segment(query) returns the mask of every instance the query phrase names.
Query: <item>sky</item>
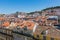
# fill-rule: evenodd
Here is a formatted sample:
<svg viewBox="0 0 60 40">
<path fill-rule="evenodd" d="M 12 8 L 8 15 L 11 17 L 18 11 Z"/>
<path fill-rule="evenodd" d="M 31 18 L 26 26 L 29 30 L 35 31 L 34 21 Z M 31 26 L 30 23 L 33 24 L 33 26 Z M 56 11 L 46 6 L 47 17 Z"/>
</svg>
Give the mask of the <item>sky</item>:
<svg viewBox="0 0 60 40">
<path fill-rule="evenodd" d="M 23 12 L 29 12 L 40 11 L 46 8 L 57 6 L 60 6 L 60 0 L 0 0 L 0 14 L 8 14 L 18 12 L 16 11 Z"/>
</svg>

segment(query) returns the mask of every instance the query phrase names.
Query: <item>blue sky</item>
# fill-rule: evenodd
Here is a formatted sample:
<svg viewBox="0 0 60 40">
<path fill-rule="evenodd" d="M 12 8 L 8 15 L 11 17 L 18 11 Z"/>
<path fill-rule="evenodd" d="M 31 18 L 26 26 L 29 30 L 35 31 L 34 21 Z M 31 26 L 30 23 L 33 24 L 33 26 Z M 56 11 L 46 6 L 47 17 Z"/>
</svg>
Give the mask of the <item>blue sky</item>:
<svg viewBox="0 0 60 40">
<path fill-rule="evenodd" d="M 39 11 L 46 8 L 50 7 L 54 6 L 52 7 L 56 6 L 60 6 L 60 0 L 0 0 L 0 13 L 4 13 L 6 14 L 10 13 L 8 14 L 13 13 L 17 11 L 22 12 L 28 12 Z"/>
</svg>

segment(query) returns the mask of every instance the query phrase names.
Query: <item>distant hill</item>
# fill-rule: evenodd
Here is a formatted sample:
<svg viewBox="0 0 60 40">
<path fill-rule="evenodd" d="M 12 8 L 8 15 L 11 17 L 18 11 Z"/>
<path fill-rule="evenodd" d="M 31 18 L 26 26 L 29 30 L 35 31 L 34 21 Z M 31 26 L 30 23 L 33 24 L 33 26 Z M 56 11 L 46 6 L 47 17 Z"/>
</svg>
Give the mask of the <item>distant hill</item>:
<svg viewBox="0 0 60 40">
<path fill-rule="evenodd" d="M 54 7 L 46 8 L 40 11 L 45 11 L 48 10 L 46 11 L 52 10 L 50 11 L 56 12 L 56 15 L 60 16 L 60 6 L 58 6 Z"/>
<path fill-rule="evenodd" d="M 36 13 L 41 14 L 39 15 L 43 15 L 41 13 L 43 12 L 40 11 L 37 11 L 33 12 L 27 13 L 28 15 L 32 15 Z"/>
</svg>

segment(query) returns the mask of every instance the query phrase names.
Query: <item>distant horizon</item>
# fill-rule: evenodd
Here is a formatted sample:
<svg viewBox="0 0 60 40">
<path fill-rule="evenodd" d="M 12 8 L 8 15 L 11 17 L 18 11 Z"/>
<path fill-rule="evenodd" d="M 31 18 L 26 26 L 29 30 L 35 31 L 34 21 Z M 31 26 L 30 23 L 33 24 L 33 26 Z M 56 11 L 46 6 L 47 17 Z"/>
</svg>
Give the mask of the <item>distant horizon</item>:
<svg viewBox="0 0 60 40">
<path fill-rule="evenodd" d="M 47 8 L 51 7 L 60 6 L 60 0 L 0 0 L 0 14 L 9 14 L 14 13 L 18 11 L 19 12 L 26 12 L 27 13 L 36 11 L 40 11 Z"/>
<path fill-rule="evenodd" d="M 13 14 L 17 12 L 24 12 L 24 11 L 17 11 L 13 13 Z M 47 9 L 47 8 L 45 8 L 41 10 L 38 10 L 38 11 L 42 11 L 42 10 Z M 60 6 L 53 6 L 53 7 L 60 7 Z M 30 12 L 25 12 L 25 13 L 30 13 Z M 48 7 L 48 8 L 52 8 L 52 7 Z M 35 12 L 35 11 L 31 11 L 31 12 Z M 9 13 L 9 14 L 12 14 L 12 13 Z M 3 12 L 2 14 L 4 14 Z M 37 10 L 36 10 L 37 11 Z M 1 14 L 1 13 L 0 13 Z"/>
</svg>

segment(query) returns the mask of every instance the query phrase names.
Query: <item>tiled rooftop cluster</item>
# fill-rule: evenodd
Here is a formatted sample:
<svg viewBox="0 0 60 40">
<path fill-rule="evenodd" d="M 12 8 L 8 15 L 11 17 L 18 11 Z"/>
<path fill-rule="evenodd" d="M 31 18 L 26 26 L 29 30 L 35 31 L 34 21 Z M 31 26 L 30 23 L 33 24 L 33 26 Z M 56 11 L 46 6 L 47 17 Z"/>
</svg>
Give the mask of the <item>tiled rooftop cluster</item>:
<svg viewBox="0 0 60 40">
<path fill-rule="evenodd" d="M 49 9 L 49 10 L 43 11 L 42 12 L 36 11 L 36 12 L 31 12 L 32 13 L 16 12 L 15 14 L 10 14 L 10 15 L 0 15 L 0 28 L 3 28 L 4 27 L 4 28 L 11 28 L 14 29 L 14 28 L 20 28 L 20 29 L 23 29 L 28 31 L 28 30 L 31 30 L 32 33 L 40 34 L 41 32 L 44 31 L 44 30 L 49 29 L 49 34 L 47 34 L 52 36 L 53 34 L 56 34 L 56 36 L 59 36 L 60 34 L 59 34 L 60 32 L 59 32 L 60 31 L 55 29 L 54 25 L 58 24 L 58 16 L 56 14 L 57 12 L 55 11 L 55 9 L 54 10 Z M 54 31 L 52 32 L 52 31 Z M 56 34 L 57 33 L 57 34 Z"/>
</svg>

